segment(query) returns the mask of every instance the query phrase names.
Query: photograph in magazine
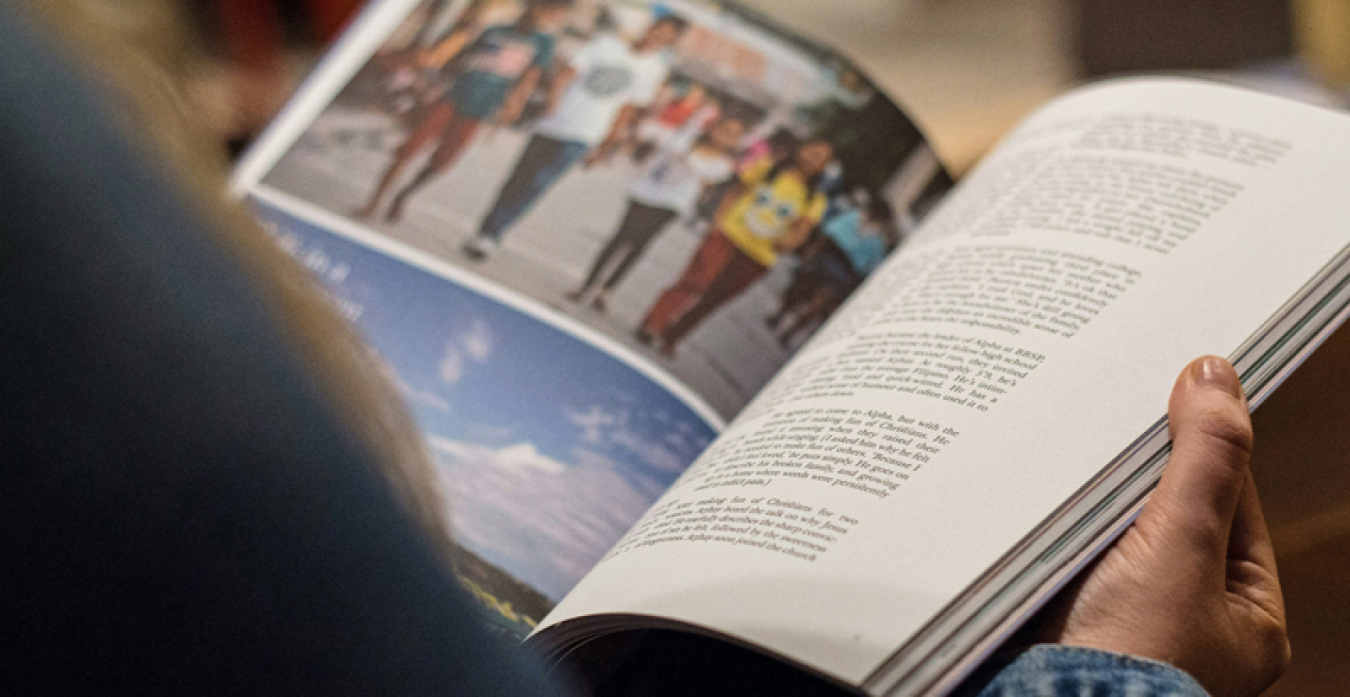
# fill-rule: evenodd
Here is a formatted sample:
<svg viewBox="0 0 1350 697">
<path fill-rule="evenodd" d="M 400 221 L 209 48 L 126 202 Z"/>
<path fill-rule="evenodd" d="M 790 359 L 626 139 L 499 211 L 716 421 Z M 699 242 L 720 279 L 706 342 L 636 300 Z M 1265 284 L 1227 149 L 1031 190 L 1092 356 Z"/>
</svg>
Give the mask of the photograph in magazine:
<svg viewBox="0 0 1350 697">
<path fill-rule="evenodd" d="M 417 6 L 261 180 L 261 188 L 299 199 L 457 266 L 592 327 L 680 381 L 726 419 L 734 416 L 865 277 L 891 252 L 951 184 L 917 128 L 848 62 L 822 48 L 772 29 L 756 16 L 734 7 L 690 0 L 475 0 L 463 4 L 430 0 Z"/>
<path fill-rule="evenodd" d="M 330 233 L 271 207 L 254 207 L 282 247 L 324 281 L 342 313 L 353 321 L 373 348 L 416 419 L 450 505 L 450 528 L 457 547 L 454 562 L 460 582 L 485 608 L 490 627 L 521 640 L 630 527 L 709 443 L 716 432 L 683 402 L 634 369 L 572 335 L 443 278 Z"/>
</svg>

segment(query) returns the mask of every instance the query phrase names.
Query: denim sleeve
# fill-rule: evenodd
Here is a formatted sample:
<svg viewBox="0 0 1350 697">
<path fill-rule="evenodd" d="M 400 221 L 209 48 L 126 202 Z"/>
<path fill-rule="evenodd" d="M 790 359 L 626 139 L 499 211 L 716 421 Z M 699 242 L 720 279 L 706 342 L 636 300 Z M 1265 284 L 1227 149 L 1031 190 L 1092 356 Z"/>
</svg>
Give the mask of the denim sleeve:
<svg viewBox="0 0 1350 697">
<path fill-rule="evenodd" d="M 980 697 L 1076 697 L 1083 694 L 1098 697 L 1207 697 L 1208 693 L 1188 674 L 1168 664 L 1104 651 L 1055 645 L 1038 645 L 1020 654 L 1005 667 L 978 693 Z"/>
</svg>

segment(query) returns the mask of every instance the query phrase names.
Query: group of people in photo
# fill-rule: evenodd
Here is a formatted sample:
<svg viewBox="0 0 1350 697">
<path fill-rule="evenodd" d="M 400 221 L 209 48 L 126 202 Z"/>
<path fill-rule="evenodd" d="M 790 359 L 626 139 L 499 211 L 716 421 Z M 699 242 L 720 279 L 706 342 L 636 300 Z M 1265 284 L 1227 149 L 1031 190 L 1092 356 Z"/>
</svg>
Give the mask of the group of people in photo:
<svg viewBox="0 0 1350 697">
<path fill-rule="evenodd" d="M 813 238 L 797 252 L 798 264 L 790 283 L 782 294 L 778 311 L 765 318 L 766 325 L 775 332 L 780 345 L 789 346 L 806 330 L 819 326 L 882 261 L 900 241 L 896 216 L 891 206 L 883 199 L 860 189 L 830 210 Z"/>
<path fill-rule="evenodd" d="M 634 333 L 640 340 L 671 356 L 682 340 L 718 309 L 740 295 L 786 256 L 796 263 L 792 279 L 780 299 L 780 308 L 764 319 L 785 348 L 806 330 L 818 326 L 900 241 L 894 212 L 880 196 L 861 188 L 847 195 L 832 196 L 843 176 L 831 142 L 818 138 L 799 139 L 783 128 L 745 145 L 746 134 L 756 125 L 739 116 L 723 114 L 704 125 L 697 120 L 653 145 L 656 149 L 627 191 L 627 208 L 613 234 L 595 258 L 582 285 L 568 295 L 575 302 L 590 301 L 595 310 L 606 311 L 612 293 L 651 242 L 672 222 L 681 219 L 704 229 L 704 237 L 676 280 L 660 294 Z"/>
<path fill-rule="evenodd" d="M 669 75 L 669 64 L 664 52 L 678 40 L 689 24 L 676 14 L 659 15 L 636 41 L 629 43 L 608 32 L 599 34 L 559 66 L 553 66 L 557 34 L 571 16 L 573 0 L 530 0 L 514 23 L 495 25 L 476 30 L 470 25 L 452 32 L 427 53 L 449 83 L 437 103 L 428 108 L 399 147 L 366 203 L 352 213 L 359 218 L 373 217 L 409 164 L 431 145 L 434 149 L 422 168 L 392 197 L 385 219 L 398 222 L 410 197 L 453 166 L 484 123 L 493 128 L 514 125 L 543 79 L 548 78 L 542 117 L 533 126 L 531 137 L 475 235 L 464 247 L 471 259 L 486 259 L 508 229 L 568 171 L 615 134 L 623 132 L 640 107 L 651 103 Z"/>
<path fill-rule="evenodd" d="M 673 74 L 670 51 L 690 27 L 688 19 L 659 8 L 635 40 L 625 41 L 612 31 L 598 31 L 564 60 L 554 56 L 573 7 L 571 0 L 528 0 L 513 23 L 464 23 L 421 53 L 419 59 L 440 72 L 447 87 L 417 115 L 365 203 L 351 213 L 360 218 L 374 217 L 387 202 L 386 220 L 397 223 L 411 197 L 453 166 L 478 133 L 530 121 L 528 142 L 462 251 L 471 262 L 488 258 L 516 223 L 575 166 L 598 167 L 626 155 L 639 169 L 624 193 L 628 205 L 582 281 L 567 297 L 604 313 L 623 280 L 661 232 L 680 220 L 704 234 L 681 274 L 661 292 L 634 331 L 636 338 L 670 357 L 693 330 L 767 274 L 784 257 L 795 267 L 777 311 L 764 319 L 785 348 L 808 329 L 818 325 L 899 241 L 895 217 L 876 190 L 840 191 L 846 178 L 834 143 L 775 121 L 754 104 L 689 75 Z M 430 149 L 422 167 L 395 191 L 409 165 Z M 533 103 L 533 119 L 521 118 Z"/>
</svg>

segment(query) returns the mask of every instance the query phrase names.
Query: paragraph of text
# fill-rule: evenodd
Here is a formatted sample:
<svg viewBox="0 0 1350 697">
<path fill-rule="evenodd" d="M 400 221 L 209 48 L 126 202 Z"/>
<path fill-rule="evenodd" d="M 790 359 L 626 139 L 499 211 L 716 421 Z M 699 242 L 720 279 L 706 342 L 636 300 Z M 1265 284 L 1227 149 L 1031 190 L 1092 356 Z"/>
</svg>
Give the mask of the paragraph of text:
<svg viewBox="0 0 1350 697">
<path fill-rule="evenodd" d="M 847 535 L 859 521 L 847 515 L 795 501 L 768 497 L 707 497 L 694 500 L 672 500 L 652 510 L 608 556 L 612 557 L 634 549 L 681 542 L 721 544 L 757 548 L 810 562 L 814 562 L 834 544 Z"/>
<path fill-rule="evenodd" d="M 1109 114 L 1097 120 L 1072 144 L 1074 148 L 1163 155 L 1179 159 L 1211 159 L 1248 167 L 1263 168 L 1276 164 L 1293 149 L 1290 143 L 1276 138 L 1199 119 L 1172 115 L 1140 113 Z"/>
<path fill-rule="evenodd" d="M 1023 184 L 1020 191 L 989 211 L 972 231 L 972 238 L 1005 236 L 1024 230 L 1063 232 L 1118 243 L 1162 254 L 1169 253 L 1196 232 L 1205 221 L 1226 207 L 1243 188 L 1239 183 L 1187 167 L 1107 155 L 1079 154 L 1060 157 Z"/>
<path fill-rule="evenodd" d="M 824 487 L 853 490 L 886 499 L 960 435 L 957 430 L 935 421 L 875 410 L 817 408 L 784 410 L 773 414 L 758 428 L 723 440 L 706 453 L 699 466 L 679 485 L 698 491 L 731 486 L 766 486 L 780 479 L 791 479 Z"/>
<path fill-rule="evenodd" d="M 987 340 L 928 333 L 888 333 L 859 339 L 827 365 L 820 367 L 801 388 L 801 397 L 852 396 L 860 390 L 874 390 L 915 395 L 979 411 L 987 411 L 1037 369 L 1045 359 L 1043 355 Z"/>
<path fill-rule="evenodd" d="M 1089 255 L 1011 245 L 954 248 L 931 262 L 920 282 L 906 286 L 881 310 L 869 318 L 872 325 L 911 322 L 936 322 L 992 329 L 1015 335 L 1027 330 L 1067 338 L 1078 333 L 1139 279 L 1140 272 L 1121 263 L 1110 263 Z"/>
</svg>

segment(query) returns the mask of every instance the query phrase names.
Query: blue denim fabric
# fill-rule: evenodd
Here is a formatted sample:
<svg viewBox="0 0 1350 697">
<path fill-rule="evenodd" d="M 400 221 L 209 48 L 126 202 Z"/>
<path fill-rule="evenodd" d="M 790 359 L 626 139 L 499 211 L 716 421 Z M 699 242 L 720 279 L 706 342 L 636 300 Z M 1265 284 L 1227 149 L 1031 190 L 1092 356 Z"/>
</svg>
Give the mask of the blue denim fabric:
<svg viewBox="0 0 1350 697">
<path fill-rule="evenodd" d="M 1167 664 L 1114 653 L 1082 648 L 1053 645 L 1039 645 L 1025 651 L 999 672 L 978 694 L 983 697 L 1208 697 L 1208 693 L 1188 674 Z"/>
<path fill-rule="evenodd" d="M 535 204 L 538 198 L 551 187 L 591 149 L 585 142 L 560 140 L 536 134 L 531 138 L 489 212 L 485 217 L 480 227 L 480 235 L 497 239 Z"/>
</svg>

